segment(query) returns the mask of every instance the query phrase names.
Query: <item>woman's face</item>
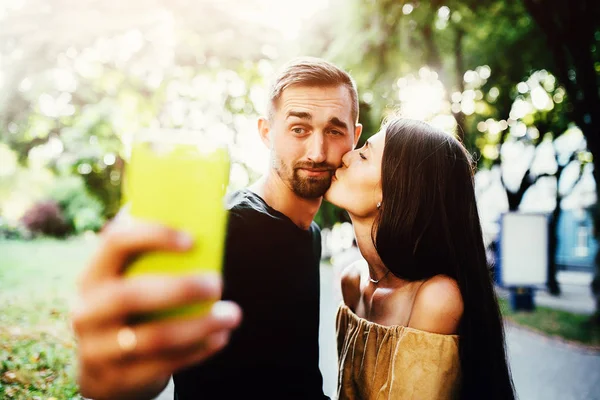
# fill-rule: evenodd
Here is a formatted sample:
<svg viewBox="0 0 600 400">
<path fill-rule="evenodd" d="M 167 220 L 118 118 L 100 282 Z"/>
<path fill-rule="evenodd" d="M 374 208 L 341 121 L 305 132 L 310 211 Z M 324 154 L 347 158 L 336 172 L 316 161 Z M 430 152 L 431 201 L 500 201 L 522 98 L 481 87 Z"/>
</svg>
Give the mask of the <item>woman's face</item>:
<svg viewBox="0 0 600 400">
<path fill-rule="evenodd" d="M 344 209 L 352 216 L 360 218 L 375 216 L 377 212 L 377 204 L 382 200 L 381 181 L 381 168 L 385 139 L 385 131 L 380 131 L 369 139 L 362 148 L 351 151 L 345 154 L 342 159 L 342 166 L 336 170 L 330 188 L 325 195 L 325 199 L 331 203 Z"/>
</svg>

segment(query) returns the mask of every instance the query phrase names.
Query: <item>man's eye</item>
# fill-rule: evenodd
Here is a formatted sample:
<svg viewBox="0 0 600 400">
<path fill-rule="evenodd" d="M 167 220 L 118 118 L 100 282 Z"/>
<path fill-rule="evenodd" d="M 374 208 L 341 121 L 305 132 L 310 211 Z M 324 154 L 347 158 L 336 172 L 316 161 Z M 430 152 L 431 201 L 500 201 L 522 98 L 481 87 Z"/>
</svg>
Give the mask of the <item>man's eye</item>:
<svg viewBox="0 0 600 400">
<path fill-rule="evenodd" d="M 343 132 L 336 130 L 331 130 L 330 132 L 335 135 L 343 135 Z"/>
<path fill-rule="evenodd" d="M 367 159 L 363 153 L 359 152 L 359 156 L 364 160 L 366 160 Z"/>
<path fill-rule="evenodd" d="M 297 134 L 301 134 L 305 133 L 305 129 L 304 128 L 296 127 L 297 128 L 292 128 L 292 131 Z"/>
</svg>

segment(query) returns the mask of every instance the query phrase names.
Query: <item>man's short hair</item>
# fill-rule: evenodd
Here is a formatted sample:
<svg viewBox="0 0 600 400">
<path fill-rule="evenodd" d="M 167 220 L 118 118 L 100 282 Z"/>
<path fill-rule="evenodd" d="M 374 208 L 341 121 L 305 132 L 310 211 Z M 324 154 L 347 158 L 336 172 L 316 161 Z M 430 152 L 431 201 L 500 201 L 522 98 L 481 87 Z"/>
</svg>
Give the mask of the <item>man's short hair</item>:
<svg viewBox="0 0 600 400">
<path fill-rule="evenodd" d="M 351 98 L 351 112 L 354 123 L 358 122 L 359 107 L 358 102 L 358 96 L 355 82 L 348 73 L 329 62 L 322 59 L 311 57 L 302 57 L 291 60 L 283 67 L 276 76 L 270 90 L 268 103 L 267 106 L 269 118 L 273 115 L 280 97 L 285 89 L 292 86 L 329 87 L 345 86 L 348 90 Z"/>
</svg>

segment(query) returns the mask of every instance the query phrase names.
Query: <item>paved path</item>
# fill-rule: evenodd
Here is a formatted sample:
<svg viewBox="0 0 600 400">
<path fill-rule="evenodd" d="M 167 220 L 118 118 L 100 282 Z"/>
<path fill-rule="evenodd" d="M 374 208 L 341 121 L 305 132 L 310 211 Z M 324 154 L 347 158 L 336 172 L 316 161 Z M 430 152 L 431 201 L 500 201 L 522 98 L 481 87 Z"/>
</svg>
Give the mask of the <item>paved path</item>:
<svg viewBox="0 0 600 400">
<path fill-rule="evenodd" d="M 600 353 L 588 352 L 567 344 L 512 326 L 507 326 L 507 337 L 509 359 L 519 400 L 600 400 Z M 323 266 L 321 273 L 321 322 L 320 337 L 321 357 L 320 364 L 324 379 L 324 392 L 333 398 L 337 382 L 337 355 L 335 333 L 335 314 L 340 295 L 334 291 L 334 272 L 330 266 Z M 170 385 L 158 399 L 163 400 L 173 400 L 172 387 Z"/>
<path fill-rule="evenodd" d="M 560 271 L 557 275 L 557 279 L 560 285 L 561 291 L 561 296 L 553 296 L 544 290 L 535 291 L 535 304 L 542 306 L 558 309 L 574 313 L 590 315 L 594 313 L 595 309 L 595 300 L 591 290 L 591 284 L 593 277 L 593 273 Z"/>
<path fill-rule="evenodd" d="M 507 340 L 510 364 L 517 393 L 520 400 L 600 400 L 600 353 L 587 351 L 531 332 L 517 327 L 507 326 Z"/>
</svg>

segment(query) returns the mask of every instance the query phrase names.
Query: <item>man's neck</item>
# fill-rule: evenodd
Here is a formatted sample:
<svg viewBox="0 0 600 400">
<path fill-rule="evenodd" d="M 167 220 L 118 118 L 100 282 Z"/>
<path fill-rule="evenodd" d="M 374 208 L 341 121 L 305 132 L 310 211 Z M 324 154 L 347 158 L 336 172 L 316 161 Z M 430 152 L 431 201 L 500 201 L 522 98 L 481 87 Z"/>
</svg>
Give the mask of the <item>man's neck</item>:
<svg viewBox="0 0 600 400">
<path fill-rule="evenodd" d="M 273 170 L 269 170 L 267 174 L 262 177 L 254 184 L 248 188 L 261 197 L 269 206 L 285 215 L 300 228 L 308 230 L 322 202 L 322 197 L 314 199 L 305 199 L 298 196 L 289 188 Z"/>
</svg>

